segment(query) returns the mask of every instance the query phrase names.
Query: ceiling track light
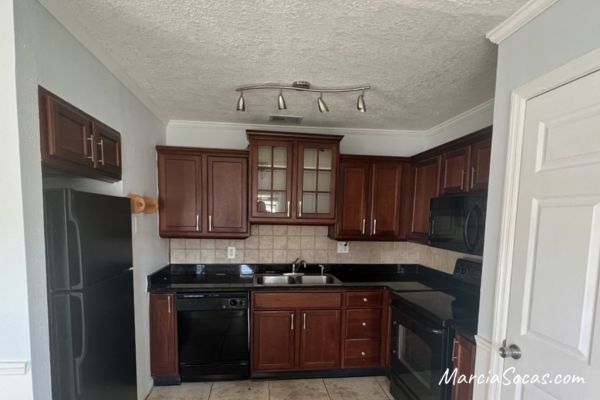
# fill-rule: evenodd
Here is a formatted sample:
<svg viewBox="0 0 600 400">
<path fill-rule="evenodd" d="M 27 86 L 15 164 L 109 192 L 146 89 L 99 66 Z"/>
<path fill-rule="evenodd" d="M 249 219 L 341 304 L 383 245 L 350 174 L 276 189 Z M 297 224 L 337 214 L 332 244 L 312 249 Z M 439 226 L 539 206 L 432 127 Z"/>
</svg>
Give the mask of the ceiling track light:
<svg viewBox="0 0 600 400">
<path fill-rule="evenodd" d="M 317 101 L 318 108 L 320 112 L 329 112 L 329 108 L 323 99 L 323 93 L 343 93 L 360 91 L 361 93 L 357 99 L 356 107 L 359 112 L 366 112 L 366 104 L 364 98 L 365 91 L 371 89 L 370 84 L 352 87 L 312 87 L 310 83 L 306 81 L 294 81 L 292 85 L 266 84 L 247 85 L 238 87 L 234 90 L 241 92 L 237 105 L 237 111 L 245 111 L 245 100 L 243 96 L 243 91 L 254 90 L 279 90 L 279 94 L 277 102 L 277 106 L 279 110 L 283 110 L 287 109 L 286 101 L 283 96 L 283 91 L 288 90 L 319 93 L 319 97 Z"/>
</svg>

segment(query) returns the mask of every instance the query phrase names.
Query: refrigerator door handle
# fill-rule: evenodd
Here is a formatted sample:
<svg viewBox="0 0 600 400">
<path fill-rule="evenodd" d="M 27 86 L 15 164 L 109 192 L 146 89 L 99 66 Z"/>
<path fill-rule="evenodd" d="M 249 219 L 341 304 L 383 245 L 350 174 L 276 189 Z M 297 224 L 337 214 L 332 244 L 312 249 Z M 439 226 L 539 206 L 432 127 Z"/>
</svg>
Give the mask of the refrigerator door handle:
<svg viewBox="0 0 600 400">
<path fill-rule="evenodd" d="M 79 279 L 78 283 L 75 285 L 71 285 L 71 282 L 69 282 L 69 288 L 72 290 L 79 290 L 83 288 L 83 270 L 82 249 L 80 233 L 78 222 L 72 214 L 69 206 L 68 217 L 68 223 L 74 227 L 75 238 L 76 240 L 77 256 Z M 70 269 L 70 265 L 66 268 Z M 71 274 L 68 275 L 71 277 Z"/>
<path fill-rule="evenodd" d="M 78 395 L 81 395 L 81 366 L 86 356 L 87 352 L 86 337 L 85 318 L 85 314 L 83 300 L 83 293 L 72 293 L 71 295 L 79 300 L 81 320 L 80 329 L 81 338 L 80 339 L 81 346 L 81 350 L 79 355 L 75 357 L 75 376 L 76 390 Z"/>
</svg>

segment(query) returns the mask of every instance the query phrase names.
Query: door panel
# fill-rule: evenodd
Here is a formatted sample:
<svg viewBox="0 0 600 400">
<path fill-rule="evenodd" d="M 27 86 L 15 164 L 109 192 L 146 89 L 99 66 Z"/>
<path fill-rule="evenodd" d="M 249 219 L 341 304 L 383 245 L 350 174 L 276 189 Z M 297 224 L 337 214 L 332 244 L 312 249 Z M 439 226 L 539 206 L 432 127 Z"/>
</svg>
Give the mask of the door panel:
<svg viewBox="0 0 600 400">
<path fill-rule="evenodd" d="M 297 210 L 296 217 L 306 219 L 331 219 L 335 217 L 335 188 L 337 169 L 336 160 L 338 160 L 338 144 L 317 143 L 305 142 L 297 142 L 298 163 L 297 168 L 297 178 L 298 182 L 297 191 Z"/>
<path fill-rule="evenodd" d="M 395 163 L 391 164 L 387 163 L 375 163 L 373 167 L 372 190 L 372 203 L 370 235 L 375 238 L 391 238 L 400 236 L 401 208 L 402 166 Z"/>
<path fill-rule="evenodd" d="M 299 321 L 300 332 L 300 346 L 299 369 L 329 369 L 338 368 L 340 364 L 341 319 L 341 310 L 304 310 L 300 312 L 301 321 Z"/>
<path fill-rule="evenodd" d="M 491 139 L 486 139 L 473 145 L 472 148 L 470 178 L 470 191 L 485 191 L 488 187 L 490 165 L 491 149 Z"/>
<path fill-rule="evenodd" d="M 165 377 L 178 375 L 178 353 L 177 330 L 177 316 L 175 304 L 175 294 L 150 294 L 150 335 L 151 357 L 151 373 L 153 377 Z"/>
<path fill-rule="evenodd" d="M 430 200 L 439 195 L 439 191 L 440 157 L 434 158 L 417 163 L 414 168 L 414 191 L 412 209 L 410 238 L 425 241 L 429 230 L 429 222 Z"/>
<path fill-rule="evenodd" d="M 200 156 L 169 154 L 159 154 L 158 162 L 159 166 L 159 208 L 160 232 L 162 236 L 167 236 L 181 232 L 199 232 L 203 230 L 201 189 L 202 185 L 202 160 Z"/>
<path fill-rule="evenodd" d="M 110 175 L 118 179 L 121 179 L 121 138 L 118 132 L 103 124 L 97 121 L 93 121 L 92 126 L 94 137 L 95 146 L 97 146 L 96 155 L 96 168 L 105 174 Z"/>
<path fill-rule="evenodd" d="M 460 192 L 465 192 L 468 188 L 468 176 L 467 171 L 470 164 L 470 145 L 461 149 L 454 150 L 446 153 L 441 156 L 441 169 L 440 194 L 444 194 Z"/>
<path fill-rule="evenodd" d="M 533 398 L 574 399 L 593 399 L 600 391 L 597 366 L 600 362 L 600 352 L 593 350 L 600 342 L 600 330 L 594 328 L 599 317 L 598 281 L 600 265 L 600 184 L 600 136 L 597 131 L 600 120 L 600 73 L 596 72 L 531 99 L 527 103 L 524 121 L 518 192 L 513 243 L 511 293 L 508 316 L 507 343 L 519 345 L 524 356 L 518 360 L 507 358 L 504 362 L 504 368 L 515 367 L 517 374 L 574 374 L 584 378 L 587 384 L 557 385 L 502 386 L 502 399 Z"/>
<path fill-rule="evenodd" d="M 208 232 L 215 233 L 244 233 L 248 231 L 247 205 L 247 158 L 222 157 L 208 156 L 207 161 L 208 189 Z"/>
<path fill-rule="evenodd" d="M 337 236 L 346 237 L 362 237 L 366 235 L 370 225 L 368 218 L 368 204 L 370 196 L 369 189 L 369 184 L 371 167 L 371 163 L 367 162 L 359 162 L 342 160 L 340 167 L 340 178 L 338 206 L 338 213 L 335 227 Z"/>
<path fill-rule="evenodd" d="M 296 313 L 293 311 L 256 311 L 253 313 L 252 326 L 252 370 L 256 372 L 261 371 L 282 371 L 294 369 L 295 365 L 295 342 L 297 325 L 296 322 Z"/>
</svg>

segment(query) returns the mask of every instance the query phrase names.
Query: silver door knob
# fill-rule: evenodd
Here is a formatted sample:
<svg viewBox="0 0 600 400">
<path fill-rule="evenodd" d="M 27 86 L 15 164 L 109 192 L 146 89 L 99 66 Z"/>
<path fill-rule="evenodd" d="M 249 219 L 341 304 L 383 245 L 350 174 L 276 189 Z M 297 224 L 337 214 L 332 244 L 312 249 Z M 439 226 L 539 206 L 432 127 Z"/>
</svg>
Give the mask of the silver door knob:
<svg viewBox="0 0 600 400">
<path fill-rule="evenodd" d="M 520 359 L 522 355 L 521 349 L 516 345 L 514 344 L 509 345 L 511 346 L 506 347 L 506 345 L 503 346 L 499 348 L 499 355 L 503 358 L 512 358 L 516 360 Z"/>
</svg>

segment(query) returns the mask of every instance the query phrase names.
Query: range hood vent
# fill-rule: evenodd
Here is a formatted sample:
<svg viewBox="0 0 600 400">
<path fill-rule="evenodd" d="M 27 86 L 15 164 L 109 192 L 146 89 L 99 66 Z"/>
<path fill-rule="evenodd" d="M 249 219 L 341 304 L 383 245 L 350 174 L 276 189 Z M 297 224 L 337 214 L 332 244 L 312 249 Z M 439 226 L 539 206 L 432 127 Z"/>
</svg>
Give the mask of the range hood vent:
<svg viewBox="0 0 600 400">
<path fill-rule="evenodd" d="M 272 122 L 282 123 L 289 124 L 300 124 L 303 118 L 303 117 L 299 116 L 277 115 L 272 115 L 270 116 L 269 117 L 269 121 Z"/>
</svg>

